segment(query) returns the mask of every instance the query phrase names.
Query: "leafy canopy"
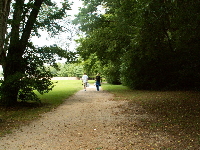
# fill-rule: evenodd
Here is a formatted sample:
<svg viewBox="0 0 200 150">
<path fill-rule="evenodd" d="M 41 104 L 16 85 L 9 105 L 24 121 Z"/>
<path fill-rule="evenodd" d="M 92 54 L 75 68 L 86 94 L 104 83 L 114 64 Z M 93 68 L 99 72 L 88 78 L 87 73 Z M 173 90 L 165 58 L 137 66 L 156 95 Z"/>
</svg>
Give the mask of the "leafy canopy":
<svg viewBox="0 0 200 150">
<path fill-rule="evenodd" d="M 31 100 L 35 98 L 34 90 L 36 90 L 41 94 L 48 92 L 53 89 L 53 84 L 51 81 L 52 73 L 44 68 L 44 63 L 50 64 L 51 66 L 55 66 L 56 57 L 63 57 L 68 59 L 66 60 L 73 60 L 75 57 L 75 53 L 64 50 L 55 45 L 48 47 L 37 47 L 33 45 L 30 41 L 30 37 L 35 36 L 40 36 L 39 31 L 42 30 L 50 33 L 51 37 L 59 33 L 59 32 L 66 31 L 66 26 L 62 22 L 63 18 L 67 18 L 67 12 L 70 8 L 70 5 L 67 0 L 63 0 L 63 2 L 61 2 L 61 6 L 58 6 L 56 2 L 52 2 L 51 0 L 32 0 L 28 1 L 20 0 L 15 0 L 17 1 L 12 1 L 11 5 L 10 14 L 8 18 L 8 28 L 6 36 L 6 40 L 4 43 L 4 55 L 1 56 L 0 61 L 3 67 L 4 77 L 4 81 L 2 81 L 1 90 L 1 103 L 7 105 L 14 105 L 19 97 L 22 100 Z"/>
<path fill-rule="evenodd" d="M 199 30 L 200 30 L 199 23 L 200 19 L 198 14 L 200 13 L 198 7 L 200 2 L 196 1 L 160 0 L 155 1 L 151 0 L 96 0 L 84 0 L 85 6 L 77 16 L 73 23 L 78 23 L 81 25 L 80 30 L 84 31 L 86 36 L 78 41 L 80 45 L 77 50 L 83 59 L 86 60 L 90 59 L 90 55 L 95 54 L 103 68 L 109 82 L 114 83 L 118 83 L 120 82 L 134 89 L 193 89 L 200 88 L 199 68 L 200 64 L 199 57 L 200 55 L 199 50 L 200 46 L 198 41 L 200 37 Z M 105 8 L 105 14 L 98 14 L 97 9 L 100 5 Z"/>
</svg>

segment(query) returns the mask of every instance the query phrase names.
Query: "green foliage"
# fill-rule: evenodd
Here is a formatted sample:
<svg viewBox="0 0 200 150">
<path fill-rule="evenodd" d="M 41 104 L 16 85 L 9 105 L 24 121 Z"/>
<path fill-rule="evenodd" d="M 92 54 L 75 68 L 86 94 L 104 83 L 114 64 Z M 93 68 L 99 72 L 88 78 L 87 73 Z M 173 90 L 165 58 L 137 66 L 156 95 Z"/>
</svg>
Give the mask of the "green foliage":
<svg viewBox="0 0 200 150">
<path fill-rule="evenodd" d="M 94 19 L 86 25 L 90 26 L 91 25 L 92 27 L 88 29 L 86 33 L 89 35 L 85 38 L 83 38 L 77 41 L 81 44 L 80 45 L 77 49 L 77 51 L 80 55 L 86 62 L 85 64 L 85 68 L 87 68 L 87 72 L 92 72 L 96 73 L 99 72 L 104 75 L 106 76 L 108 82 L 113 83 L 119 83 L 119 77 L 120 53 L 120 49 L 122 46 L 122 41 L 126 40 L 126 39 L 121 33 L 121 32 L 116 29 L 110 29 L 113 28 L 115 24 L 113 20 L 114 16 L 111 15 L 107 16 L 100 15 L 96 15 L 96 12 L 90 14 L 90 17 Z M 96 6 L 96 3 L 91 2 L 88 6 L 88 10 L 84 9 L 83 11 L 90 11 L 89 8 L 92 7 Z M 79 18 L 80 23 L 83 23 L 81 19 Z M 84 19 L 86 20 L 89 19 L 89 16 Z M 107 69 L 109 68 L 107 67 L 112 66 L 112 68 Z M 85 28 L 85 23 L 82 27 Z M 82 31 L 86 31 L 83 28 Z M 108 65 L 108 64 L 112 64 L 113 65 Z M 115 35 L 117 32 L 117 36 Z M 97 63 L 94 62 L 96 61 Z M 95 65 L 98 64 L 97 66 Z M 93 68 L 98 68 L 96 69 Z"/>
<path fill-rule="evenodd" d="M 41 102 L 39 98 L 37 96 L 33 91 L 31 87 L 30 88 L 26 88 L 19 90 L 18 94 L 19 96 L 18 95 L 19 100 L 23 101 L 21 102 L 34 101 Z"/>
<path fill-rule="evenodd" d="M 115 84 L 120 84 L 120 74 L 119 72 L 120 66 L 118 66 L 114 65 L 111 61 L 110 63 L 104 66 L 103 71 L 104 74 L 108 83 Z"/>
<path fill-rule="evenodd" d="M 57 55 L 62 56 L 66 55 L 66 51 L 64 51 L 58 47 L 56 46 L 52 46 L 50 47 L 46 47 L 35 49 L 29 49 L 24 56 L 27 61 L 28 66 L 27 64 L 26 69 L 25 76 L 21 81 L 22 85 L 24 86 L 20 87 L 23 89 L 25 87 L 32 87 L 33 90 L 36 90 L 41 94 L 48 92 L 53 89 L 53 84 L 51 81 L 52 76 L 53 78 L 53 74 L 48 70 L 44 67 L 44 63 L 51 64 L 49 65 L 53 66 L 57 65 L 55 63 L 56 60 L 54 56 L 57 54 Z"/>
<path fill-rule="evenodd" d="M 132 88 L 139 89 L 200 89 L 200 72 L 199 68 L 200 64 L 199 58 L 200 54 L 199 52 L 200 44 L 199 46 L 200 30 L 199 23 L 200 19 L 198 14 L 200 13 L 198 7 L 199 1 L 192 2 L 186 1 L 181 2 L 177 1 L 157 1 L 147 0 L 143 1 L 127 0 L 121 1 L 107 0 L 105 1 L 87 1 L 88 3 L 84 9 L 77 15 L 77 19 L 75 21 L 81 24 L 81 30 L 86 32 L 86 37 L 79 40 L 80 45 L 77 50 L 78 52 L 84 60 L 90 59 L 90 55 L 95 53 L 102 67 L 103 67 L 108 81 L 113 83 L 119 81 Z M 98 11 L 90 9 L 93 7 L 98 8 L 96 6 L 102 4 L 106 9 L 105 14 L 97 15 Z"/>
<path fill-rule="evenodd" d="M 40 10 L 40 12 L 36 24 L 35 22 L 34 31 L 36 32 L 31 34 L 35 35 L 39 35 L 38 30 L 39 29 L 46 30 L 51 33 L 51 36 L 58 35 L 56 34 L 60 31 L 64 31 L 65 28 L 66 27 L 60 24 L 59 25 L 59 21 L 68 16 L 67 15 L 66 10 L 70 10 L 70 4 L 66 1 L 62 2 L 62 7 L 60 8 L 55 4 L 57 3 L 50 1 L 52 0 L 47 0 L 49 1 L 44 1 L 44 2 Z"/>
<path fill-rule="evenodd" d="M 175 21 L 178 19 L 182 20 L 182 13 L 185 12 L 184 14 L 185 18 L 191 18 L 190 7 L 189 7 L 184 11 L 182 5 L 174 5 L 174 3 L 167 2 L 165 3 L 162 2 L 158 3 L 151 2 L 148 6 L 148 9 L 144 11 L 144 15 L 141 17 L 145 19 L 140 21 L 142 26 L 140 36 L 141 37 L 138 41 L 138 45 L 133 44 L 132 58 L 128 57 L 130 62 L 132 61 L 131 65 L 134 65 L 138 61 L 140 62 L 136 64 L 140 66 L 138 70 L 138 66 L 133 67 L 136 76 L 133 76 L 133 79 L 139 79 L 137 84 L 133 84 L 137 88 L 138 86 L 149 89 L 151 88 L 155 89 L 166 88 L 188 88 L 199 87 L 198 80 L 198 76 L 196 73 L 190 74 L 192 71 L 198 72 L 195 66 L 199 66 L 199 62 L 196 56 L 200 56 L 197 50 L 193 45 L 197 46 L 190 36 L 185 37 L 185 31 L 190 30 L 197 25 L 194 21 L 193 25 L 187 26 L 191 23 L 189 19 L 187 23 L 181 24 Z M 192 35 L 197 38 L 200 37 L 195 35 L 191 32 L 187 32 L 188 35 Z M 185 45 L 185 40 L 188 41 L 189 39 L 190 46 Z M 177 40 L 177 36 L 184 41 L 181 42 Z M 129 77 L 124 74 L 121 75 L 125 78 Z M 124 65 L 126 65 L 127 61 L 125 55 L 125 61 Z M 193 5 L 193 6 L 195 10 L 196 5 Z M 191 66 L 192 63 L 194 66 Z"/>
<path fill-rule="evenodd" d="M 60 48 L 55 45 L 48 47 L 40 47 L 42 48 L 34 47 L 29 41 L 30 36 L 36 35 L 39 36 L 38 29 L 46 30 L 51 33 L 51 37 L 55 35 L 60 31 L 64 31 L 66 29 L 58 21 L 62 19 L 67 16 L 65 11 L 71 9 L 68 1 L 63 1 L 60 9 L 55 3 L 50 0 L 41 0 L 25 1 L 17 0 L 12 2 L 12 8 L 10 14 L 10 19 L 8 22 L 8 26 L 10 29 L 6 39 L 5 46 L 4 46 L 6 54 L 1 56 L 0 60 L 3 67 L 4 75 L 4 81 L 2 81 L 1 89 L 0 93 L 1 97 L 1 104 L 9 106 L 17 104 L 17 100 L 19 97 L 22 101 L 31 100 L 39 100 L 33 92 L 33 90 L 37 90 L 41 94 L 49 92 L 53 87 L 53 82 L 50 81 L 53 75 L 50 71 L 45 69 L 44 63 L 48 64 L 51 66 L 56 66 L 55 61 L 55 57 L 61 58 L 62 57 L 67 58 L 68 61 L 72 61 L 76 58 L 74 52 L 68 52 Z"/>
<path fill-rule="evenodd" d="M 59 54 L 62 51 L 59 47 L 55 46 L 39 48 L 35 48 L 31 46 L 27 48 L 23 57 L 25 61 L 26 66 L 24 69 L 26 70 L 24 74 L 20 73 L 16 74 L 10 78 L 11 79 L 7 81 L 6 80 L 7 84 L 15 83 L 12 87 L 18 86 L 19 90 L 18 95 L 19 100 L 24 101 L 34 100 L 39 101 L 38 97 L 35 95 L 33 91 L 36 90 L 41 94 L 48 93 L 54 87 L 53 83 L 51 79 L 54 75 L 49 71 L 45 69 L 44 64 L 45 63 L 51 64 L 53 66 L 55 65 L 55 61 L 56 61 L 54 57 L 55 54 Z M 4 89 L 5 81 L 2 81 L 3 83 L 4 84 L 0 87 Z M 6 93 L 1 92 L 4 90 L 1 90 L 0 94 L 2 95 Z M 11 91 L 7 90 L 5 91 L 9 92 L 7 94 L 11 94 Z"/>
<path fill-rule="evenodd" d="M 95 53 L 93 54 L 91 54 L 87 60 L 86 60 L 82 63 L 84 67 L 84 71 L 88 73 L 87 74 L 91 77 L 96 77 L 97 72 L 98 73 L 102 74 L 103 70 L 101 67 L 101 61 L 98 60 L 98 58 Z"/>
<path fill-rule="evenodd" d="M 83 73 L 84 73 L 83 70 L 83 66 L 81 64 L 77 63 L 68 63 L 60 64 L 62 63 L 57 63 L 56 66 L 53 67 L 51 66 L 46 67 L 46 70 L 48 70 L 52 73 L 55 78 L 55 76 L 62 77 L 82 77 Z"/>
</svg>

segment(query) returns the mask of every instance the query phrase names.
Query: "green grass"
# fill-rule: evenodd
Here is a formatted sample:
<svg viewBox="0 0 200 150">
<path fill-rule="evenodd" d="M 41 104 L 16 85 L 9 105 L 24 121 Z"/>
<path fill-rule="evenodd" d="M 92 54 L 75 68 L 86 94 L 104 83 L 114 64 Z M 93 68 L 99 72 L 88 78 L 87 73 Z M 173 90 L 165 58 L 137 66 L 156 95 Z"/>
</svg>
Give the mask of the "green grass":
<svg viewBox="0 0 200 150">
<path fill-rule="evenodd" d="M 143 128 L 143 130 L 147 130 L 154 132 L 161 131 L 165 133 L 166 131 L 170 135 L 173 140 L 170 147 L 169 145 L 163 148 L 164 149 L 198 149 L 200 146 L 200 92 L 190 91 L 153 91 L 131 90 L 126 87 L 121 85 L 117 85 L 103 84 L 103 90 L 107 90 L 115 95 L 115 100 L 125 100 L 129 101 L 130 109 L 135 103 L 141 106 L 145 110 L 144 114 L 145 113 L 152 115 L 154 119 L 145 119 L 141 120 L 142 124 L 139 128 Z M 128 113 L 132 113 L 131 111 L 127 111 Z"/>
<path fill-rule="evenodd" d="M 43 94 L 45 95 L 40 95 L 40 94 L 36 92 L 36 94 L 40 97 L 41 101 L 41 104 L 32 102 L 21 104 L 18 105 L 18 106 L 7 108 L 0 107 L 0 119 L 1 117 L 0 124 L 0 136 L 2 136 L 7 133 L 11 133 L 11 129 L 16 128 L 21 125 L 29 123 L 31 121 L 40 117 L 40 114 L 47 112 L 55 108 L 64 102 L 65 98 L 66 99 L 80 90 L 83 89 L 82 82 L 79 80 L 59 80 L 58 83 L 55 83 L 56 86 L 53 89 L 53 90 L 48 93 Z"/>
<path fill-rule="evenodd" d="M 75 93 L 82 89 L 83 89 L 82 82 L 78 80 L 59 80 L 61 81 L 57 81 L 59 83 L 56 83 L 56 80 L 55 83 L 55 88 L 54 86 L 53 91 L 48 92 L 50 93 L 46 93 L 43 95 L 39 95 L 39 93 L 35 93 L 38 94 L 39 96 L 39 97 L 42 101 L 42 103 L 46 103 L 51 104 L 55 106 L 61 104 L 63 101 L 64 100 Z"/>
</svg>

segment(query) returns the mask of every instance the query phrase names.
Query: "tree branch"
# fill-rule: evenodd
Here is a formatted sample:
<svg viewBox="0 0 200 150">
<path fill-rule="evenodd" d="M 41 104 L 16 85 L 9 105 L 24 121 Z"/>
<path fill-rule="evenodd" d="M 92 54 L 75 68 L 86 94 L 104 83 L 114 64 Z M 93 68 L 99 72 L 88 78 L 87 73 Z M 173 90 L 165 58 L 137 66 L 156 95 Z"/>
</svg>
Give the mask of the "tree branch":
<svg viewBox="0 0 200 150">
<path fill-rule="evenodd" d="M 21 15 L 23 11 L 23 9 L 24 1 L 22 0 L 16 0 L 16 3 L 14 9 L 15 10 L 14 13 L 12 23 L 11 27 L 12 25 L 11 35 L 10 44 L 9 48 L 13 50 L 14 50 L 13 47 L 18 47 L 19 41 L 19 31 L 21 19 Z"/>
<path fill-rule="evenodd" d="M 33 10 L 32 10 L 27 22 L 26 23 L 25 30 L 24 28 L 23 33 L 20 41 L 22 48 L 21 46 L 22 50 L 21 48 L 22 51 L 21 52 L 23 53 L 27 45 L 31 32 L 31 30 L 32 30 L 38 14 L 41 6 L 44 1 L 45 0 L 35 0 L 34 6 Z"/>
</svg>

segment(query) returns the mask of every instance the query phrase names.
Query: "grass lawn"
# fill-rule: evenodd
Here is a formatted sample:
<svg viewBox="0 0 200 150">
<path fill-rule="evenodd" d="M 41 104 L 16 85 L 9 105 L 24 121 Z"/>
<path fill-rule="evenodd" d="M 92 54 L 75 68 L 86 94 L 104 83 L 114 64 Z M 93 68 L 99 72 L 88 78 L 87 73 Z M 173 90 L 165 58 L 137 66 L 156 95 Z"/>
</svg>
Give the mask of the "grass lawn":
<svg viewBox="0 0 200 150">
<path fill-rule="evenodd" d="M 146 113 L 152 115 L 154 119 L 145 119 L 141 120 L 144 126 L 140 126 L 139 128 L 145 130 L 149 130 L 153 132 L 157 132 L 160 131 L 165 133 L 167 132 L 173 140 L 172 141 L 171 146 L 163 147 L 163 149 L 199 149 L 200 145 L 200 92 L 190 91 L 151 91 L 131 90 L 126 87 L 121 85 L 117 85 L 103 84 L 103 89 L 109 91 L 115 95 L 115 100 L 125 100 L 129 101 L 129 107 L 133 106 L 135 102 L 144 109 Z M 128 114 L 132 112 L 127 110 Z"/>
<path fill-rule="evenodd" d="M 40 114 L 47 112 L 55 108 L 61 104 L 63 103 L 63 101 L 80 90 L 83 89 L 82 82 L 79 80 L 59 80 L 58 83 L 55 83 L 56 86 L 53 89 L 53 90 L 48 93 L 43 94 L 45 95 L 40 95 L 40 94 L 36 92 L 36 93 L 39 97 L 40 98 L 42 103 L 40 104 L 32 102 L 19 105 L 19 106 L 8 108 L 0 107 L 0 119 L 1 117 L 0 124 L 0 137 L 7 133 L 11 133 L 11 129 L 16 128 L 20 125 L 29 123 L 31 121 L 40 117 Z"/>
</svg>

